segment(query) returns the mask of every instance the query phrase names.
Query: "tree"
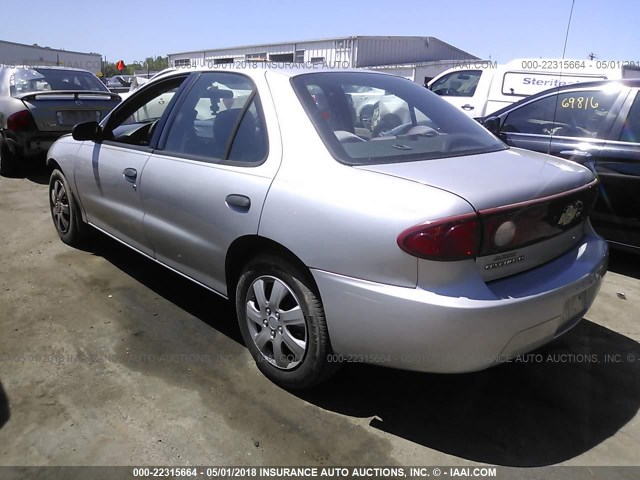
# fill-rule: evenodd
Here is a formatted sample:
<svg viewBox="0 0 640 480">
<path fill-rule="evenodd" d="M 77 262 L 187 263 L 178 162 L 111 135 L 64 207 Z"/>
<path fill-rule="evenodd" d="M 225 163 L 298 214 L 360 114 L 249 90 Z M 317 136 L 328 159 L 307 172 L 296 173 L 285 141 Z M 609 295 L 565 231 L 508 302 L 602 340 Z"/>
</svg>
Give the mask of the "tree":
<svg viewBox="0 0 640 480">
<path fill-rule="evenodd" d="M 157 56 L 155 57 L 147 57 L 142 64 L 136 64 L 135 69 L 139 70 L 156 71 L 160 71 L 168 67 L 168 57 Z"/>
</svg>

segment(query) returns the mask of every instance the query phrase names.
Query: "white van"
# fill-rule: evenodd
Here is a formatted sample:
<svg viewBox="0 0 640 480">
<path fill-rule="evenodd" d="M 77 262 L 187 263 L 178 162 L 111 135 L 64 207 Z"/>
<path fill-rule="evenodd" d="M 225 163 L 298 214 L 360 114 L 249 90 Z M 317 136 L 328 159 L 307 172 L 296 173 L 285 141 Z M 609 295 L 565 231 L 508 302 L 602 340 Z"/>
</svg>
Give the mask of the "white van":
<svg viewBox="0 0 640 480">
<path fill-rule="evenodd" d="M 640 65 L 621 61 L 548 59 L 517 59 L 502 65 L 485 61 L 467 61 L 445 71 L 428 82 L 428 88 L 462 110 L 471 117 L 476 118 L 483 117 L 523 98 L 547 89 L 568 84 L 607 79 L 636 78 L 640 76 Z"/>
</svg>

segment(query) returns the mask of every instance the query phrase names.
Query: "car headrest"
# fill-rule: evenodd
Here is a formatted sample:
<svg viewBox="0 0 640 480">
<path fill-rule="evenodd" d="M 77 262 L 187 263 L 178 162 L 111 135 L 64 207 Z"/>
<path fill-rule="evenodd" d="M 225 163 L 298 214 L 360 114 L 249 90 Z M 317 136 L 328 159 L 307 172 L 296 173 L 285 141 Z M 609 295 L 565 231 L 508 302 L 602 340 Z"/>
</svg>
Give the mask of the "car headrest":
<svg viewBox="0 0 640 480">
<path fill-rule="evenodd" d="M 226 141 L 230 135 L 237 122 L 242 109 L 238 108 L 233 108 L 235 109 L 223 110 L 216 115 L 213 128 L 214 138 L 219 141 L 222 140 Z"/>
</svg>

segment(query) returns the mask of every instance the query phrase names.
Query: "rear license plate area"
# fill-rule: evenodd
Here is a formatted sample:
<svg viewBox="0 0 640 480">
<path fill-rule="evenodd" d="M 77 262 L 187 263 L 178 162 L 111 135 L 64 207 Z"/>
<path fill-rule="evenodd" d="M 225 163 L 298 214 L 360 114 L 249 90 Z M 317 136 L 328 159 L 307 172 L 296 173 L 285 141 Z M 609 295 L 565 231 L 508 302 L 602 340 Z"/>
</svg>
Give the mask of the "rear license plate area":
<svg viewBox="0 0 640 480">
<path fill-rule="evenodd" d="M 73 126 L 79 123 L 87 122 L 92 121 L 100 122 L 100 112 L 92 110 L 83 110 L 77 111 L 70 110 L 72 111 L 57 111 L 57 118 L 59 125 L 66 126 Z"/>
</svg>

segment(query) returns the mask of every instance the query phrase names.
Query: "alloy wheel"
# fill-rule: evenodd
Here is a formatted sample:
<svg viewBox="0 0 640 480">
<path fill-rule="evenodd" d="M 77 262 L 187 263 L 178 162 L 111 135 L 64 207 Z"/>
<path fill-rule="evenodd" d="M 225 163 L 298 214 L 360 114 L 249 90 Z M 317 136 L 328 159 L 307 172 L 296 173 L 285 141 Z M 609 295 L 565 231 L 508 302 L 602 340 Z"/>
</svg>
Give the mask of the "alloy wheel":
<svg viewBox="0 0 640 480">
<path fill-rule="evenodd" d="M 272 276 L 260 276 L 253 281 L 246 295 L 246 320 L 250 335 L 263 358 L 276 367 L 283 370 L 291 370 L 298 366 L 303 360 L 307 349 L 308 335 L 306 323 L 300 302 L 293 291 L 281 280 Z"/>
<path fill-rule="evenodd" d="M 63 234 L 68 233 L 71 223 L 71 215 L 68 194 L 61 180 L 56 179 L 50 191 L 51 210 L 54 222 L 59 232 Z"/>
</svg>

